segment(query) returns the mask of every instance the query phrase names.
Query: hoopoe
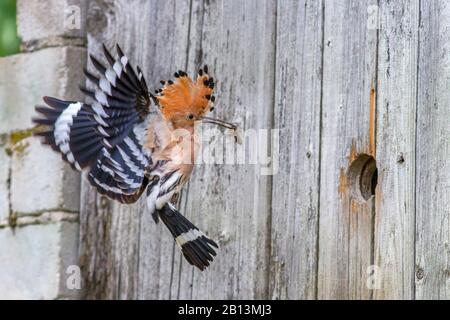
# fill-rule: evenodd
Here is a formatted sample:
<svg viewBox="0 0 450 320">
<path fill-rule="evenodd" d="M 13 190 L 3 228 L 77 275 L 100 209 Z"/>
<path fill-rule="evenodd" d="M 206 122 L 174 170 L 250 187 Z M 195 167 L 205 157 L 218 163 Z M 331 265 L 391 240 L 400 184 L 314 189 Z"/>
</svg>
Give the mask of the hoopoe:
<svg viewBox="0 0 450 320">
<path fill-rule="evenodd" d="M 187 181 L 192 171 L 199 144 L 194 128 L 199 123 L 211 123 L 235 130 L 236 126 L 230 123 L 205 116 L 214 109 L 215 98 L 213 94 L 215 84 L 206 65 L 199 70 L 197 77 L 193 80 L 183 71 L 175 72 L 175 80 L 161 81 L 162 87 L 150 94 L 144 76 L 139 66 L 134 70 L 118 45 L 116 59 L 103 44 L 104 55 L 109 65 L 105 66 L 91 54 L 91 60 L 99 76 L 84 69 L 85 76 L 94 84 L 95 89 L 80 88 L 91 102 L 65 101 L 50 97 L 42 98 L 48 106 L 37 106 L 36 110 L 41 116 L 32 120 L 45 128 L 35 134 L 42 137 L 44 144 L 48 144 L 56 151 L 76 170 L 87 171 L 88 180 L 98 192 L 122 203 L 132 203 L 138 200 L 145 190 L 148 207 L 156 223 L 161 219 L 171 233 L 187 261 L 203 271 L 213 261 L 218 245 L 181 214 L 170 200 L 176 196 Z M 157 108 L 151 108 L 153 101 Z"/>
</svg>

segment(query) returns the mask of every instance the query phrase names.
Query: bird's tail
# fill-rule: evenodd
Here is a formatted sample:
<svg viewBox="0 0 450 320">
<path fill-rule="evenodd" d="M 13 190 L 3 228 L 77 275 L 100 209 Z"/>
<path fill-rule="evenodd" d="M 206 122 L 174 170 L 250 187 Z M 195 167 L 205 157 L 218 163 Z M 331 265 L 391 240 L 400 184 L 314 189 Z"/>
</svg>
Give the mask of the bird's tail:
<svg viewBox="0 0 450 320">
<path fill-rule="evenodd" d="M 214 248 L 218 248 L 218 245 L 214 241 L 209 238 L 180 213 L 176 210 L 174 206 L 169 203 L 166 203 L 163 208 L 156 211 L 159 217 L 170 231 L 181 250 L 184 256 L 188 262 L 203 271 L 207 267 L 208 267 L 214 256 L 216 256 L 216 252 Z"/>
</svg>

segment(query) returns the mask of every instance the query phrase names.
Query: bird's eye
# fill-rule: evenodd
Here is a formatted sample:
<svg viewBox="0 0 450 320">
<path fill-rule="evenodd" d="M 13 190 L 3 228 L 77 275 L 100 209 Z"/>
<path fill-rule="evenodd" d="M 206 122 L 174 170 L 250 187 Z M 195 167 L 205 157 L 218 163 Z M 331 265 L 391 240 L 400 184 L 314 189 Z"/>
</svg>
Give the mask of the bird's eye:
<svg viewBox="0 0 450 320">
<path fill-rule="evenodd" d="M 189 114 L 188 117 L 189 121 L 190 120 L 194 119 L 194 115 L 193 114 Z"/>
<path fill-rule="evenodd" d="M 211 107 L 210 110 L 211 113 L 214 109 L 214 107 Z"/>
</svg>

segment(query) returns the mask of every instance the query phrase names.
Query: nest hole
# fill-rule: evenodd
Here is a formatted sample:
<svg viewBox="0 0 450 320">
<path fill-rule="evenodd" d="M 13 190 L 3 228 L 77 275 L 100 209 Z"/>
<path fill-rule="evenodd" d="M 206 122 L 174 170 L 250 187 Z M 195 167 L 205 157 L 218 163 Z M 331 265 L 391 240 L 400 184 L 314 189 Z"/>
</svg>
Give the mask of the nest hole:
<svg viewBox="0 0 450 320">
<path fill-rule="evenodd" d="M 375 196 L 376 187 L 378 180 L 378 172 L 376 164 L 374 157 L 367 154 L 359 154 L 352 162 L 349 167 L 347 175 L 351 193 L 354 199 L 361 203 L 365 203 L 373 197 Z"/>
</svg>

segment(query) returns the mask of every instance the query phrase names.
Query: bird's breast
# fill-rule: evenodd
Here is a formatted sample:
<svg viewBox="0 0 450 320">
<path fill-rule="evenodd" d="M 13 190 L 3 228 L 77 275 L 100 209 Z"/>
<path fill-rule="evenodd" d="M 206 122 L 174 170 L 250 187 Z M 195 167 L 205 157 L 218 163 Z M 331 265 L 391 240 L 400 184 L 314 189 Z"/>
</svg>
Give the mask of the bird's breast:
<svg viewBox="0 0 450 320">
<path fill-rule="evenodd" d="M 199 139 L 193 128 L 179 128 L 175 129 L 171 125 L 164 121 L 155 121 L 148 127 L 145 147 L 150 151 L 153 164 L 159 161 L 164 163 L 164 170 L 180 170 L 183 174 L 188 176 L 191 172 L 199 151 L 200 147 Z"/>
</svg>

